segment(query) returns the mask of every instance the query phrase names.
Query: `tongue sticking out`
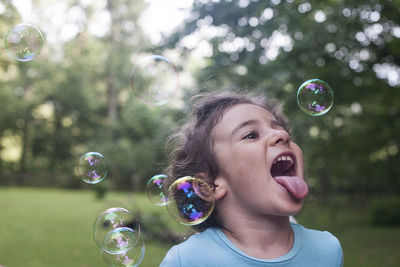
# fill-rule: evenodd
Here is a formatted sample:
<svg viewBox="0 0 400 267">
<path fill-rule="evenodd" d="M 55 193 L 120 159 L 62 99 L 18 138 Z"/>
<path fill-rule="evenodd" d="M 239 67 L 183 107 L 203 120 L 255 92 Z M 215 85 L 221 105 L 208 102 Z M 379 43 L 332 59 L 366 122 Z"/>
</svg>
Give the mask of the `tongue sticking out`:
<svg viewBox="0 0 400 267">
<path fill-rule="evenodd" d="M 308 186 L 306 182 L 302 179 L 300 177 L 294 176 L 278 176 L 273 178 L 281 185 L 284 187 L 289 191 L 291 195 L 297 199 L 303 199 L 308 193 Z"/>
</svg>

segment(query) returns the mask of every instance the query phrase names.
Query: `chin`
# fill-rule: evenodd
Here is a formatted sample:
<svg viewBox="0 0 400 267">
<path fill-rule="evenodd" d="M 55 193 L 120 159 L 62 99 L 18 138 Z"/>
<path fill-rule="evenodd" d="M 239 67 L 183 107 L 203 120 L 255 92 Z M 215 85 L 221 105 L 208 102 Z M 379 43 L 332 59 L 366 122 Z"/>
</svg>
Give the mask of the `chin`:
<svg viewBox="0 0 400 267">
<path fill-rule="evenodd" d="M 301 210 L 303 206 L 303 200 L 298 200 L 296 199 L 294 203 L 290 203 L 286 208 L 285 206 L 285 215 L 288 216 L 294 216 L 298 214 Z"/>
</svg>

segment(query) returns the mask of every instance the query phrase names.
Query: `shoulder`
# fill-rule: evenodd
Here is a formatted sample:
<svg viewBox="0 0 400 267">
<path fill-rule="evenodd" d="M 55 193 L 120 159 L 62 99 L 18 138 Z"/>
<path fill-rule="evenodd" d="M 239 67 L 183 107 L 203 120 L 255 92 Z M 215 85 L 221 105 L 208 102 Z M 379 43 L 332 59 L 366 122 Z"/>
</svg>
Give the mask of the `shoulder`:
<svg viewBox="0 0 400 267">
<path fill-rule="evenodd" d="M 182 266 L 180 262 L 180 259 L 179 250 L 177 246 L 173 246 L 167 253 L 160 265 L 160 267 L 177 267 Z"/>
<path fill-rule="evenodd" d="M 334 235 L 327 231 L 323 231 L 311 229 L 309 229 L 299 224 L 292 224 L 292 229 L 296 232 L 301 236 L 303 244 L 304 242 L 308 243 L 311 242 L 316 245 L 318 246 L 322 245 L 330 247 L 341 247 L 340 244 L 339 240 Z"/>
<path fill-rule="evenodd" d="M 332 262 L 336 262 L 340 263 L 343 259 L 343 255 L 342 248 L 340 242 L 336 236 L 327 231 L 324 231 L 309 229 L 299 224 L 291 224 L 296 236 L 301 239 L 301 249 L 302 253 L 319 257 Z M 335 266 L 340 266 L 339 264 Z"/>
<path fill-rule="evenodd" d="M 204 264 L 204 260 L 208 258 L 212 255 L 217 252 L 220 246 L 216 244 L 218 237 L 216 236 L 215 229 L 211 228 L 201 233 L 194 234 L 189 238 L 183 242 L 179 244 L 172 247 L 167 253 L 165 257 L 160 266 L 161 267 L 171 267 L 188 266 L 187 261 L 194 263 L 198 262 Z"/>
</svg>

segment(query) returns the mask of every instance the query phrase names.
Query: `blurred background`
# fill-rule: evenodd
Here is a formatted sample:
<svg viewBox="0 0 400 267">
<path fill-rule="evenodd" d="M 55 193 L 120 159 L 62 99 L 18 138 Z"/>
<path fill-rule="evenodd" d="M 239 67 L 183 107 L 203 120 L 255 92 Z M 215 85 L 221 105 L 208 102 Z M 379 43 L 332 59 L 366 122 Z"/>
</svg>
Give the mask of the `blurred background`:
<svg viewBox="0 0 400 267">
<path fill-rule="evenodd" d="M 92 238 L 92 225 L 101 211 L 114 206 L 122 206 L 134 211 L 142 224 L 146 253 L 140 266 L 158 266 L 169 248 L 182 240 L 188 229 L 172 221 L 164 208 L 155 206 L 146 198 L 145 185 L 151 177 L 161 172 L 167 161 L 166 137 L 183 122 L 190 110 L 188 99 L 197 93 L 237 87 L 280 99 L 293 128 L 293 139 L 302 147 L 305 157 L 306 179 L 311 189 L 303 210 L 295 219 L 306 227 L 329 231 L 338 237 L 344 250 L 345 266 L 398 266 L 400 262 L 400 115 L 400 1 L 290 0 L 192 0 L 178 1 L 156 0 L 0 0 L 0 266 L 107 266 Z M 139 60 L 150 55 L 162 55 L 173 63 L 180 82 L 175 97 L 165 105 L 147 105 L 138 99 L 131 84 L 132 71 Z M 4 43 L 8 32 L 20 22 L 33 23 L 43 34 L 43 50 L 34 60 L 23 62 L 11 58 Z M 299 109 L 296 100 L 297 89 L 303 82 L 313 78 L 322 79 L 330 84 L 334 92 L 333 108 L 323 116 L 309 116 Z M 95 185 L 87 184 L 77 175 L 76 166 L 81 156 L 88 151 L 100 152 L 107 162 L 108 174 L 104 181 Z"/>
</svg>

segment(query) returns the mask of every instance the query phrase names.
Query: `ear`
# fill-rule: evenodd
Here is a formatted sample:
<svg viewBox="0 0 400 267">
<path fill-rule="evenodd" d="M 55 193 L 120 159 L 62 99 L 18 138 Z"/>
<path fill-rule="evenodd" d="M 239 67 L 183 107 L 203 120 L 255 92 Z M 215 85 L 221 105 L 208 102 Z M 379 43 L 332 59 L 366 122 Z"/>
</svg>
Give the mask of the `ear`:
<svg viewBox="0 0 400 267">
<path fill-rule="evenodd" d="M 221 199 L 226 195 L 227 191 L 226 180 L 219 176 L 214 180 L 214 196 L 215 200 L 217 200 Z"/>
<path fill-rule="evenodd" d="M 226 195 L 227 191 L 227 188 L 225 184 L 225 180 L 222 178 L 218 176 L 214 181 L 213 184 L 210 180 L 206 175 L 205 173 L 197 173 L 195 177 L 199 178 L 205 181 L 210 184 L 212 184 L 212 188 L 215 200 L 218 200 L 222 198 Z"/>
</svg>

